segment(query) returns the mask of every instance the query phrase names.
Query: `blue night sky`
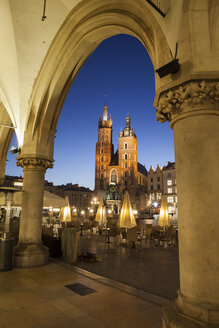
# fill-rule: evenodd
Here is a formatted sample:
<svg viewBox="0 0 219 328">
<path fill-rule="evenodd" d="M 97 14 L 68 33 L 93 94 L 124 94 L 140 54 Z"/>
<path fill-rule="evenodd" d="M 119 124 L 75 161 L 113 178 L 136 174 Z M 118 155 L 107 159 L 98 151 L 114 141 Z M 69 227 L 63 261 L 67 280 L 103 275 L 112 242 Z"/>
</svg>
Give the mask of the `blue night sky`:
<svg viewBox="0 0 219 328">
<path fill-rule="evenodd" d="M 155 93 L 154 86 L 154 71 L 150 58 L 142 44 L 136 38 L 126 35 L 120 35 L 110 38 L 101 43 L 82 68 L 74 81 L 66 99 L 58 122 L 54 153 L 54 169 L 47 169 L 46 179 L 56 185 L 70 182 L 79 184 L 94 189 L 95 159 L 95 146 L 98 134 L 98 120 L 103 111 L 105 92 L 107 96 L 108 111 L 111 115 L 113 123 L 113 140 L 115 151 L 117 148 L 119 131 L 125 127 L 125 118 L 128 112 L 131 117 L 132 126 L 137 136 L 138 144 L 138 161 L 149 169 L 151 164 L 155 169 L 158 163 L 162 166 L 168 161 L 174 161 L 173 133 L 169 126 L 168 122 L 163 124 L 156 121 L 155 110 L 153 103 Z M 22 175 L 22 169 L 16 167 L 16 155 L 11 155 L 9 151 L 6 173 L 10 175 Z M 14 135 L 11 145 L 16 145 L 16 139 Z"/>
</svg>

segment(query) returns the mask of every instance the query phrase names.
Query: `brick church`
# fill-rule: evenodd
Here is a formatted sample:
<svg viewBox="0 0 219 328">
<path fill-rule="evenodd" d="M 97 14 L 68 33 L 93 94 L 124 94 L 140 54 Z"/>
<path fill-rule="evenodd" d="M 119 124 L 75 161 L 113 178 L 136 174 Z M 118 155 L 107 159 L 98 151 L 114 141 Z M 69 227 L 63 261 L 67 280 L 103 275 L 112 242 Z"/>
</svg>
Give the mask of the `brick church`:
<svg viewBox="0 0 219 328">
<path fill-rule="evenodd" d="M 111 117 L 108 116 L 108 108 L 105 101 L 104 111 L 102 118 L 99 119 L 98 126 L 98 140 L 96 144 L 95 182 L 95 194 L 100 197 L 104 198 L 109 206 L 115 211 L 119 211 L 121 202 L 123 198 L 124 190 L 128 189 L 130 196 L 132 205 L 134 209 L 141 210 L 145 209 L 146 203 L 146 197 L 148 180 L 147 177 L 148 173 L 145 167 L 137 161 L 137 138 L 131 125 L 130 115 L 126 117 L 126 127 L 120 132 L 118 140 L 118 150 L 114 153 L 114 146 L 112 142 L 112 122 Z"/>
</svg>

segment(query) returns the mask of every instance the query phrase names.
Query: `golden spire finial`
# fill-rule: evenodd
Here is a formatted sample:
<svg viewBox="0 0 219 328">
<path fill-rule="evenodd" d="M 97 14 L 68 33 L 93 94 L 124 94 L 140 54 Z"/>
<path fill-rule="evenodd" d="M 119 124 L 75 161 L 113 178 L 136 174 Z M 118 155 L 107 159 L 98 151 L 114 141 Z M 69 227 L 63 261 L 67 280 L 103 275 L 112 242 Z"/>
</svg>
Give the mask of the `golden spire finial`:
<svg viewBox="0 0 219 328">
<path fill-rule="evenodd" d="M 107 106 L 106 101 L 107 94 L 105 94 L 105 108 Z"/>
</svg>

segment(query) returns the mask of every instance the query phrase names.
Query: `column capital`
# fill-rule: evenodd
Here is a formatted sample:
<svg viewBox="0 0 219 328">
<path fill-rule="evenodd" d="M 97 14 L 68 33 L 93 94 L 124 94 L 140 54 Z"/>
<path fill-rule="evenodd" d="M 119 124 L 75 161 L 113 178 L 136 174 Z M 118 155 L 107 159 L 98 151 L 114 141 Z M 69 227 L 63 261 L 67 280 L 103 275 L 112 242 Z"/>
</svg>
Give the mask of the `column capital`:
<svg viewBox="0 0 219 328">
<path fill-rule="evenodd" d="M 41 158 L 29 157 L 25 157 L 23 158 L 18 158 L 16 165 L 19 166 L 20 166 L 24 169 L 42 169 L 46 170 L 48 168 L 52 168 L 53 166 L 53 164 L 51 160 Z"/>
<path fill-rule="evenodd" d="M 161 93 L 157 103 L 156 120 L 162 122 L 169 121 L 171 126 L 178 120 L 187 117 L 198 115 L 206 114 L 215 115 L 219 115 L 219 79 L 217 80 L 191 80 L 170 89 Z"/>
</svg>

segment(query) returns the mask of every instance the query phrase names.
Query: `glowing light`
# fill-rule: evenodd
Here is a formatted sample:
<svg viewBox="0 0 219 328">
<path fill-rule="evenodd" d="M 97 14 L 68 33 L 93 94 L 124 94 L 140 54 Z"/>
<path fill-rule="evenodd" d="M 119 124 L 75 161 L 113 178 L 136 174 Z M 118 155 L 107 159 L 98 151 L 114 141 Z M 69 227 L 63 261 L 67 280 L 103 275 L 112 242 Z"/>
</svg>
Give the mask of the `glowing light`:
<svg viewBox="0 0 219 328">
<path fill-rule="evenodd" d="M 90 213 L 93 213 L 95 211 L 92 209 L 90 209 Z"/>
<path fill-rule="evenodd" d="M 109 214 L 113 212 L 109 209 L 108 212 Z"/>
<path fill-rule="evenodd" d="M 138 213 L 138 211 L 137 210 L 133 210 L 133 214 L 137 215 Z"/>
<path fill-rule="evenodd" d="M 14 186 L 17 186 L 22 187 L 23 186 L 23 182 L 14 182 Z"/>
<path fill-rule="evenodd" d="M 158 225 L 161 226 L 169 226 L 170 224 L 168 211 L 167 204 L 167 200 L 166 196 L 163 196 L 162 199 L 160 212 L 158 220 Z"/>
<path fill-rule="evenodd" d="M 85 211 L 81 211 L 81 214 L 84 215 L 85 213 Z"/>
<path fill-rule="evenodd" d="M 76 207 L 75 209 L 74 207 L 73 212 L 76 213 L 77 211 Z"/>
<path fill-rule="evenodd" d="M 155 202 L 153 203 L 154 207 L 157 207 L 159 205 L 157 204 L 159 203 Z"/>
<path fill-rule="evenodd" d="M 127 228 L 131 228 L 137 225 L 132 208 L 130 199 L 128 191 L 126 191 L 124 197 L 123 203 L 119 218 L 118 222 L 118 226 Z"/>
</svg>

